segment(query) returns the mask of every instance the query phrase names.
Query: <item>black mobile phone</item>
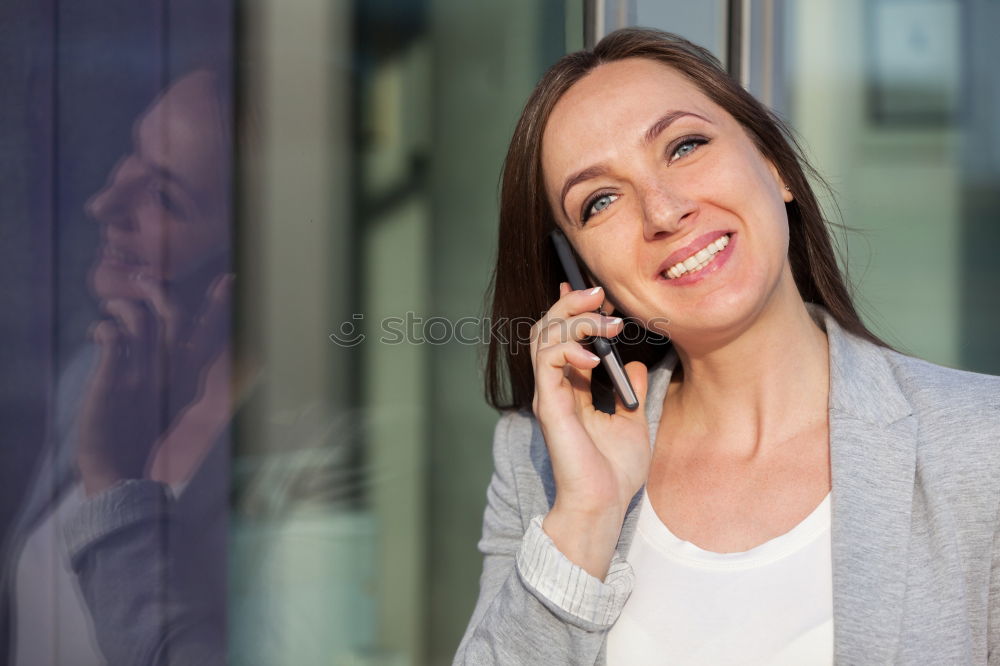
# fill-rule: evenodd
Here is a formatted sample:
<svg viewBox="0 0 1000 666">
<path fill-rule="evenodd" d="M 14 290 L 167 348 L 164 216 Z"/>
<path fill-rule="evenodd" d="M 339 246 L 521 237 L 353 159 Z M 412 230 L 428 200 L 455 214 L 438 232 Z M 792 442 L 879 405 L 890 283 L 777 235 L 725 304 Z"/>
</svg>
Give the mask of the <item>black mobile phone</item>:
<svg viewBox="0 0 1000 666">
<path fill-rule="evenodd" d="M 618 397 L 627 409 L 635 410 L 639 404 L 637 396 L 624 369 L 622 362 L 611 340 L 595 335 L 590 342 L 595 352 L 600 359 L 611 380 Z M 560 230 L 557 229 L 549 233 L 571 288 L 575 290 L 582 290 L 587 288 L 574 253 L 568 240 Z"/>
</svg>

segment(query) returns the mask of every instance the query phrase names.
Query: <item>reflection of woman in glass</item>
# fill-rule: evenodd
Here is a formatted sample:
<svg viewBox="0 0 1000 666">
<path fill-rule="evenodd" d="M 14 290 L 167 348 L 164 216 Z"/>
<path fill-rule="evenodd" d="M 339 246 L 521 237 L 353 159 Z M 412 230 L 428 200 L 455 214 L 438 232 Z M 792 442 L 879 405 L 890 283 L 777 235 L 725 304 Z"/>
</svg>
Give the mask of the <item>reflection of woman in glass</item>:
<svg viewBox="0 0 1000 666">
<path fill-rule="evenodd" d="M 88 213 L 100 224 L 102 242 L 90 274 L 90 285 L 104 315 L 92 328 L 93 345 L 71 367 L 59 386 L 60 425 L 55 448 L 42 469 L 21 520 L 22 548 L 15 554 L 14 663 L 121 664 L 166 663 L 222 663 L 224 646 L 226 498 L 226 432 L 231 418 L 229 356 L 229 125 L 227 96 L 214 73 L 197 71 L 178 80 L 159 97 L 135 125 L 132 152 L 117 165 L 106 187 L 88 202 Z"/>
<path fill-rule="evenodd" d="M 228 313 L 228 186 L 226 134 L 212 73 L 198 72 L 181 79 L 137 122 L 133 152 L 118 165 L 107 186 L 88 203 L 88 213 L 101 224 L 103 244 L 91 273 L 91 287 L 107 317 L 96 324 L 92 332 L 101 354 L 83 409 L 79 459 L 82 480 L 89 495 L 104 490 L 122 479 L 149 477 L 174 485 L 184 483 L 205 452 L 189 439 L 191 432 L 161 440 L 160 406 L 200 410 L 199 432 L 214 418 L 222 420 L 209 430 L 216 432 L 228 421 L 226 404 L 209 402 L 229 399 L 223 383 L 212 387 L 219 390 L 197 393 L 209 376 L 216 382 L 228 382 L 228 355 L 220 352 L 226 340 Z M 196 417 L 186 413 L 177 426 Z"/>
<path fill-rule="evenodd" d="M 531 340 L 491 341 L 488 387 L 493 405 L 510 409 L 498 423 L 481 550 L 485 558 L 479 598 L 456 663 L 662 664 L 983 663 L 1000 659 L 1000 447 L 1000 380 L 942 368 L 891 351 L 866 329 L 855 312 L 802 161 L 779 121 L 726 75 L 709 53 L 681 39 L 651 31 L 620 31 L 590 51 L 566 56 L 545 75 L 524 110 L 505 162 L 493 321 L 536 320 Z M 672 339 L 671 347 L 620 346 L 642 406 L 633 413 L 611 402 L 583 341 L 586 336 L 614 336 L 623 330 L 612 310 Z M 546 234 L 562 228 L 600 289 L 571 291 L 562 279 Z"/>
<path fill-rule="evenodd" d="M 120 480 L 146 476 L 175 485 L 184 482 L 205 452 L 185 436 L 161 440 L 160 405 L 201 411 L 199 431 L 215 416 L 214 432 L 227 422 L 226 404 L 209 402 L 229 399 L 224 385 L 211 386 L 217 390 L 198 393 L 208 376 L 217 382 L 227 381 L 227 355 L 221 353 L 228 319 L 228 194 L 222 114 L 211 73 L 199 71 L 180 80 L 136 123 L 134 152 L 119 164 L 107 186 L 90 200 L 87 211 L 101 224 L 103 244 L 91 272 L 91 285 L 106 316 L 92 331 L 101 355 L 83 408 L 79 458 L 82 480 L 89 495 L 104 490 Z M 186 413 L 176 427 L 196 417 Z M 149 447 L 156 444 L 152 461 Z"/>
</svg>

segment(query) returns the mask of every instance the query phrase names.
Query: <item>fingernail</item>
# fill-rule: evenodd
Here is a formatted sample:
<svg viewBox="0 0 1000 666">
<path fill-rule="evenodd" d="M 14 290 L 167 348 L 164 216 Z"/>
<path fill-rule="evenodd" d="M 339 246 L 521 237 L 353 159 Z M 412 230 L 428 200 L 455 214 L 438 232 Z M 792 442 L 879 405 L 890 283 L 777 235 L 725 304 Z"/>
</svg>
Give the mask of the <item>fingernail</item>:
<svg viewBox="0 0 1000 666">
<path fill-rule="evenodd" d="M 622 318 L 618 317 L 613 317 L 615 318 L 609 318 L 607 322 L 611 325 L 617 325 L 621 323 L 622 322 Z"/>
<path fill-rule="evenodd" d="M 588 354 L 591 360 L 595 362 L 599 362 L 600 358 L 596 355 L 588 352 Z"/>
<path fill-rule="evenodd" d="M 602 288 L 600 286 L 596 287 L 595 287 L 588 292 L 587 295 L 590 296 L 595 295 L 600 292 Z"/>
</svg>

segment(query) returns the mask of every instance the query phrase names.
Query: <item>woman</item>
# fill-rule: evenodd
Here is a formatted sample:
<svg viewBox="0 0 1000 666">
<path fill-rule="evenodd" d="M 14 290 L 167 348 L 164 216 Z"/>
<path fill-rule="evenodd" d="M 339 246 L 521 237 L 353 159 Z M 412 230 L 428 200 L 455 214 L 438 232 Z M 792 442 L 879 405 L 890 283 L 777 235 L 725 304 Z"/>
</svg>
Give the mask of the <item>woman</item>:
<svg viewBox="0 0 1000 666">
<path fill-rule="evenodd" d="M 9 664 L 70 663 L 74 664 L 219 663 L 225 654 L 228 439 L 233 407 L 229 342 L 230 288 L 228 173 L 228 100 L 224 81 L 210 70 L 198 69 L 175 80 L 136 121 L 131 150 L 117 165 L 105 186 L 87 202 L 87 214 L 99 225 L 101 242 L 88 275 L 88 285 L 103 315 L 91 328 L 93 343 L 79 351 L 59 382 L 53 438 L 20 514 L 15 537 L 4 554 L 4 584 L 13 636 Z"/>
<path fill-rule="evenodd" d="M 504 167 L 499 251 L 493 293 L 493 321 L 534 319 L 530 340 L 492 341 L 486 377 L 491 403 L 507 410 L 497 427 L 481 550 L 485 557 L 480 596 L 455 663 L 567 664 L 728 663 L 1000 663 L 1000 561 L 997 522 L 1000 493 L 1000 380 L 942 368 L 894 352 L 866 329 L 853 307 L 801 158 L 780 121 L 727 76 L 710 53 L 678 37 L 644 29 L 611 33 L 591 51 L 567 55 L 543 77 L 521 116 Z M 669 348 L 648 342 L 619 346 L 641 405 L 635 412 L 604 404 L 609 392 L 582 340 L 587 336 L 616 337 L 626 325 L 612 311 L 671 341 Z M 570 291 L 545 236 L 556 227 L 565 233 L 599 289 Z"/>
</svg>

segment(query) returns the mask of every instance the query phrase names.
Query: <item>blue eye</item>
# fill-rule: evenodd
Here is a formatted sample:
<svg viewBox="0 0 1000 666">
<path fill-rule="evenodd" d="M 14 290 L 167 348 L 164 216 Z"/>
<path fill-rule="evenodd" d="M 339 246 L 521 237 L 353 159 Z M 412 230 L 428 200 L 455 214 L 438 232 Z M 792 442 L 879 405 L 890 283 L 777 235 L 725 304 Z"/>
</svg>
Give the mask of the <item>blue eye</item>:
<svg viewBox="0 0 1000 666">
<path fill-rule="evenodd" d="M 686 137 L 676 144 L 671 153 L 670 158 L 670 162 L 684 157 L 696 151 L 699 146 L 708 143 L 708 139 L 701 137 Z"/>
<path fill-rule="evenodd" d="M 695 144 L 692 142 L 688 142 L 681 145 L 674 153 L 674 158 L 681 157 L 695 150 Z"/>
<path fill-rule="evenodd" d="M 587 202 L 584 208 L 584 212 L 581 221 L 586 222 L 592 216 L 601 212 L 610 206 L 614 201 L 618 199 L 620 195 L 608 193 L 598 195 Z"/>
</svg>

